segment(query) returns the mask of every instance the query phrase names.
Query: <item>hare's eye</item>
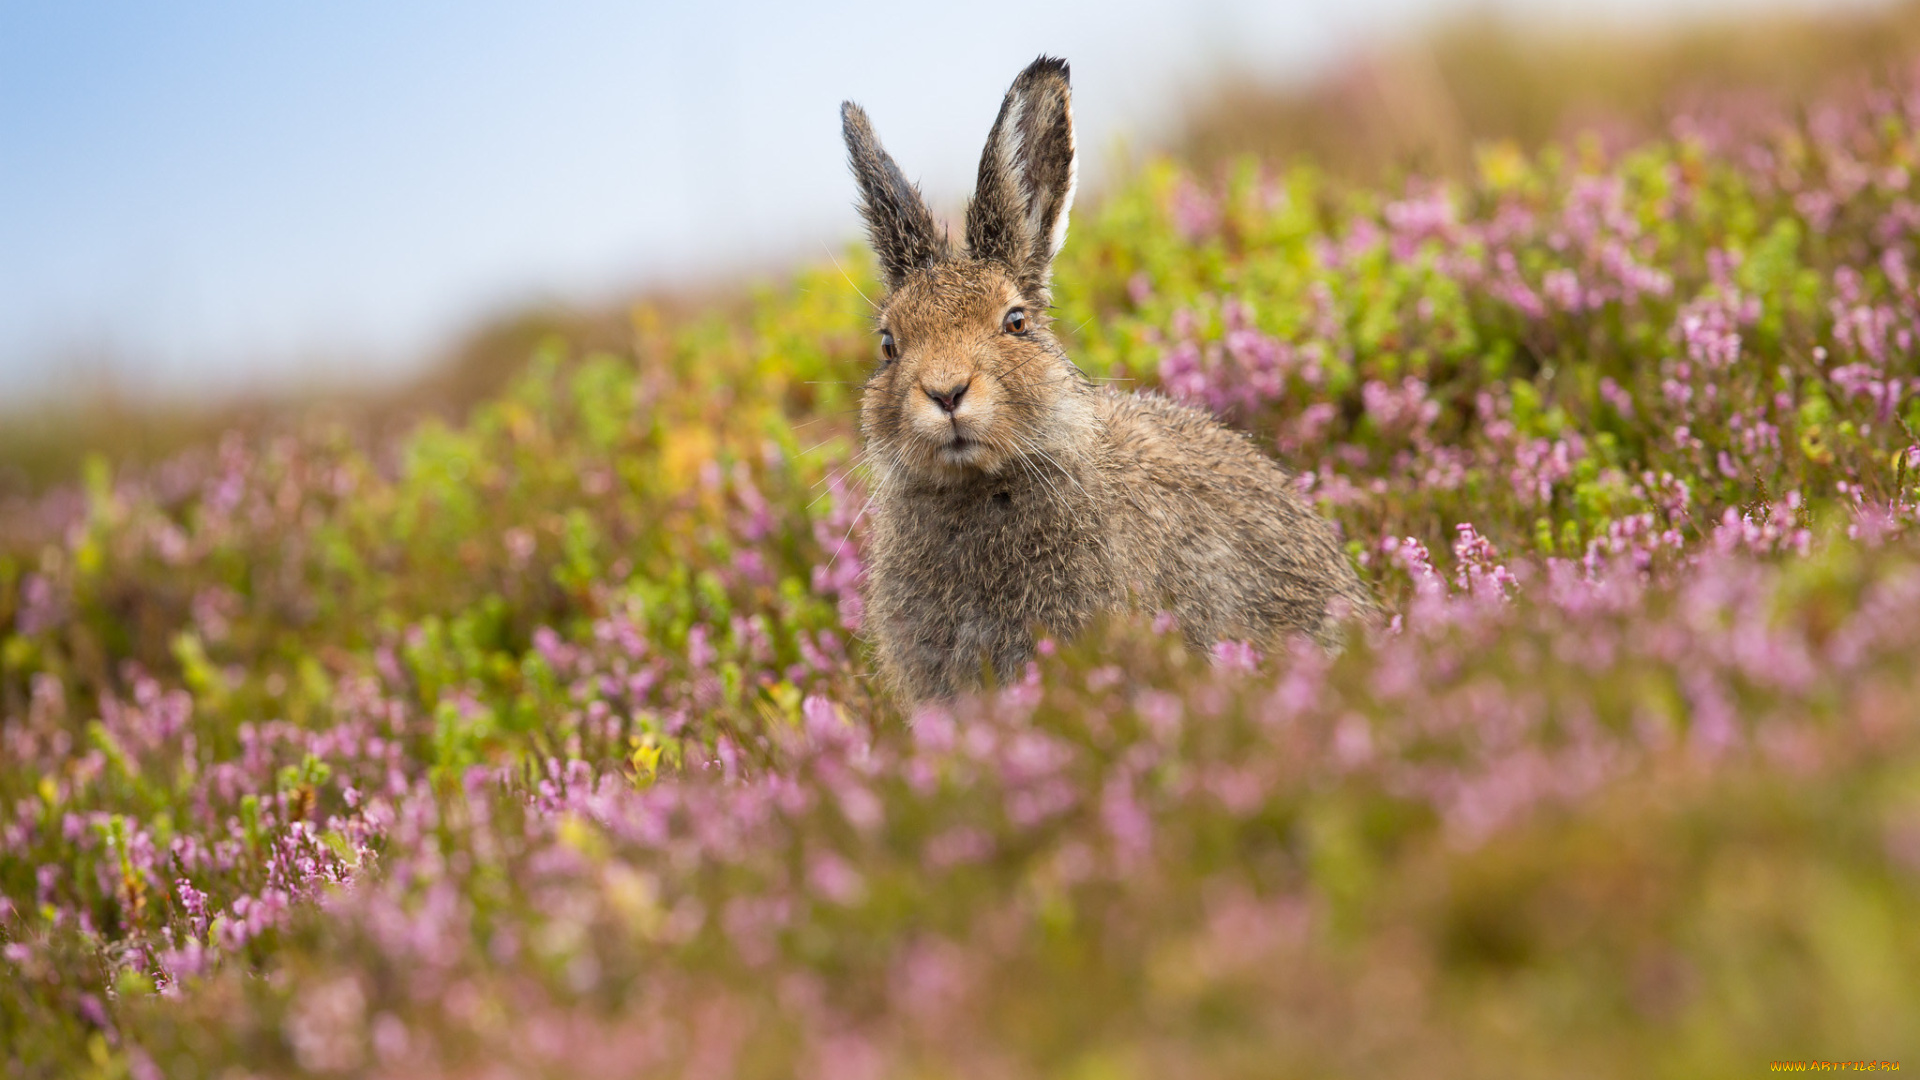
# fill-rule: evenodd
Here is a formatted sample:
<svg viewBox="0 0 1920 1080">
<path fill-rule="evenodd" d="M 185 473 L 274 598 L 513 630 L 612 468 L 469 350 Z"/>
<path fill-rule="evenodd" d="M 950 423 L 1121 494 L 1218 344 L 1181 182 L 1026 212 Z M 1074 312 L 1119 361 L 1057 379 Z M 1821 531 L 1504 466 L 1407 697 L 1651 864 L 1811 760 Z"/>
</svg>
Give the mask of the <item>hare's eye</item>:
<svg viewBox="0 0 1920 1080">
<path fill-rule="evenodd" d="M 1028 316 L 1022 308 L 1014 308 L 1003 317 L 1003 330 L 1008 333 L 1015 334 L 1021 334 L 1026 332 L 1028 328 Z"/>
<path fill-rule="evenodd" d="M 898 348 L 891 332 L 882 330 L 881 335 L 881 353 L 884 362 L 891 362 L 897 359 L 899 354 Z"/>
</svg>

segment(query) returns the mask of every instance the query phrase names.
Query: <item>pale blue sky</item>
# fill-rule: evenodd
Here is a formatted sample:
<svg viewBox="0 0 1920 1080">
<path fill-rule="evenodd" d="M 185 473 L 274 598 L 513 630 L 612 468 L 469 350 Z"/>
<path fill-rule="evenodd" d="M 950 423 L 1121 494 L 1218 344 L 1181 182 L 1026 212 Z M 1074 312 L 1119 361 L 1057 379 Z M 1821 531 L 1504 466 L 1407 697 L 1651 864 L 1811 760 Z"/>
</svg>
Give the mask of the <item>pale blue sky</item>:
<svg viewBox="0 0 1920 1080">
<path fill-rule="evenodd" d="M 392 377 L 410 371 L 482 315 L 534 300 L 592 303 L 653 283 L 783 266 L 857 234 L 836 120 L 841 98 L 865 103 L 889 147 L 938 203 L 958 203 L 1005 83 L 1038 52 L 1059 53 L 1074 63 L 1077 114 L 1096 190 L 1100 149 L 1163 124 L 1179 91 L 1225 66 L 1303 76 L 1377 34 L 1403 31 L 1472 0 L 1070 0 L 1046 5 L 714 2 L 694 8 L 649 4 L 336 1 L 322 4 L 0 0 L 0 403 L 70 390 L 105 377 L 137 390 L 200 398 L 265 387 Z M 1614 0 L 1631 18 L 1766 4 L 1753 0 Z M 1530 14 L 1583 9 L 1569 0 L 1509 0 L 1494 6 Z"/>
</svg>

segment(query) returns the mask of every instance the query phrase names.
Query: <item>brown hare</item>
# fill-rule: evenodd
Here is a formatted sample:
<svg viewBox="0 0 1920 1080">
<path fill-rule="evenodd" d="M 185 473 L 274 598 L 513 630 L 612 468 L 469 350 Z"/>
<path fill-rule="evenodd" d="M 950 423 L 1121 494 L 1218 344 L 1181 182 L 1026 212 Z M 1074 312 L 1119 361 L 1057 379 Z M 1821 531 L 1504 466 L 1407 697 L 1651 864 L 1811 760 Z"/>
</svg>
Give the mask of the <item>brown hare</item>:
<svg viewBox="0 0 1920 1080">
<path fill-rule="evenodd" d="M 863 110 L 849 101 L 842 106 L 843 129 L 860 192 L 860 207 L 887 291 L 877 313 L 881 356 L 863 390 L 862 423 L 874 492 L 866 623 L 885 681 L 908 703 L 942 698 L 979 686 L 986 667 L 1006 678 L 1017 674 L 1034 651 L 1034 630 L 1073 636 L 1101 614 L 1133 609 L 1171 612 L 1194 648 L 1231 638 L 1270 644 L 1300 633 L 1334 649 L 1341 643 L 1340 613 L 1369 609 L 1370 601 L 1330 527 L 1296 493 L 1286 472 L 1245 437 L 1224 427 L 1208 414 L 1153 393 L 1120 393 L 1097 387 L 1080 374 L 1050 331 L 1050 270 L 1066 234 L 1077 170 L 1067 63 L 1043 55 L 1016 77 L 988 137 L 959 247 L 938 227 L 918 191 L 880 145 Z"/>
</svg>

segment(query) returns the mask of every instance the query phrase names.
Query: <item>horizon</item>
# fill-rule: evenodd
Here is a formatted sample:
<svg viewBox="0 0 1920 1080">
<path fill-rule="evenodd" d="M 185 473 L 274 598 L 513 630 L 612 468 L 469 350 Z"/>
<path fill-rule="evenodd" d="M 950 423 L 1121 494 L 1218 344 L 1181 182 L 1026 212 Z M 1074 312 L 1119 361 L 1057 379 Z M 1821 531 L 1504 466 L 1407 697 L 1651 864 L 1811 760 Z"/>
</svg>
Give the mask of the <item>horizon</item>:
<svg viewBox="0 0 1920 1080">
<path fill-rule="evenodd" d="M 554 16 L 490 4 L 263 12 L 222 3 L 127 13 L 91 3 L 0 16 L 0 229 L 0 392 L 16 404 L 111 389 L 137 399 L 225 400 L 242 394 L 393 382 L 421 372 L 463 333 L 514 309 L 602 304 L 672 284 L 776 271 L 859 237 L 836 112 L 842 98 L 862 102 L 890 150 L 941 211 L 958 206 L 1005 84 L 1039 52 L 1073 62 L 1086 189 L 1096 195 L 1119 145 L 1152 145 L 1190 95 L 1225 74 L 1303 82 L 1372 43 L 1480 9 L 1511 20 L 1566 20 L 1569 1 L 1371 0 L 1345 6 L 1214 0 L 1196 14 L 1164 0 L 1132 0 L 1120 10 L 1077 0 L 1048 7 L 1007 34 L 1008 23 L 950 26 L 918 9 L 888 19 L 889 41 L 938 42 L 938 51 L 914 54 L 914 78 L 898 79 L 891 53 L 879 64 L 835 54 L 869 22 L 845 2 L 812 10 L 737 0 L 726 17 L 591 3 Z M 1744 9 L 1808 9 L 1807 0 L 1634 0 L 1603 19 L 1666 22 Z"/>
</svg>

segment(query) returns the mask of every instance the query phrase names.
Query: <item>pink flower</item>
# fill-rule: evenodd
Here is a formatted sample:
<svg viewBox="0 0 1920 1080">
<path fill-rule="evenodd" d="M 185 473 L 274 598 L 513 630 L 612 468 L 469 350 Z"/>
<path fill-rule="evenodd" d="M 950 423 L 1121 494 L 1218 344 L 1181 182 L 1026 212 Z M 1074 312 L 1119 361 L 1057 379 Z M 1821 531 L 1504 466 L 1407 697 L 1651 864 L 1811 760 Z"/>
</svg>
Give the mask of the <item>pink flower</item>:
<svg viewBox="0 0 1920 1080">
<path fill-rule="evenodd" d="M 807 876 L 809 885 L 817 894 L 836 904 L 849 906 L 859 903 L 867 894 L 863 877 L 846 860 L 831 852 L 820 852 L 809 861 Z"/>
</svg>

